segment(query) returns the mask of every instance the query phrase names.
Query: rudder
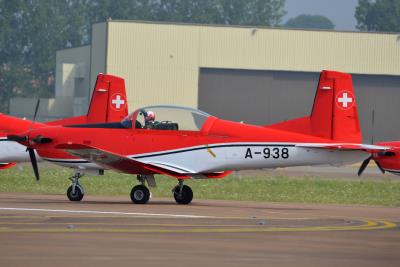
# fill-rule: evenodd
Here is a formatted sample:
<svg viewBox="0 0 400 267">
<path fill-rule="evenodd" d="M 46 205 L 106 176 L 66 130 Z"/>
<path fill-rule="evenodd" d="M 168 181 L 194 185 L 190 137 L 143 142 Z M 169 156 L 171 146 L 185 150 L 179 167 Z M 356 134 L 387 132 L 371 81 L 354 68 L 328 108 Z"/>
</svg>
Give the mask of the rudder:
<svg viewBox="0 0 400 267">
<path fill-rule="evenodd" d="M 352 79 L 350 74 L 332 71 L 322 71 L 320 77 L 318 86 L 310 119 L 311 132 L 315 135 L 332 140 L 357 143 L 361 143 L 361 133 L 359 123 L 356 101 L 352 83 Z"/>
<path fill-rule="evenodd" d="M 88 111 L 87 116 L 87 123 L 94 123 L 115 122 L 119 121 L 128 115 L 128 106 L 126 94 L 125 85 L 124 79 L 116 76 L 105 74 L 99 74 L 97 77 L 96 83 Z"/>
</svg>

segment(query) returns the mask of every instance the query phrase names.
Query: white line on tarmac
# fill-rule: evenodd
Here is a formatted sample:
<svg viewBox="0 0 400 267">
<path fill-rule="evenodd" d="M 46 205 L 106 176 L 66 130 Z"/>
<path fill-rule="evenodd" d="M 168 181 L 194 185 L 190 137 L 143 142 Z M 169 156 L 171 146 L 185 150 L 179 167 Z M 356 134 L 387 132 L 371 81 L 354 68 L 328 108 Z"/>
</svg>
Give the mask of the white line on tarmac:
<svg viewBox="0 0 400 267">
<path fill-rule="evenodd" d="M 0 210 L 19 211 L 29 211 L 44 212 L 65 213 L 74 213 L 95 214 L 99 214 L 120 215 L 143 216 L 154 217 L 165 217 L 186 218 L 216 218 L 212 216 L 191 215 L 175 214 L 142 213 L 123 212 L 105 211 L 101 211 L 79 210 L 69 210 L 53 209 L 49 209 L 27 208 L 16 208 L 4 207 L 0 207 Z"/>
</svg>

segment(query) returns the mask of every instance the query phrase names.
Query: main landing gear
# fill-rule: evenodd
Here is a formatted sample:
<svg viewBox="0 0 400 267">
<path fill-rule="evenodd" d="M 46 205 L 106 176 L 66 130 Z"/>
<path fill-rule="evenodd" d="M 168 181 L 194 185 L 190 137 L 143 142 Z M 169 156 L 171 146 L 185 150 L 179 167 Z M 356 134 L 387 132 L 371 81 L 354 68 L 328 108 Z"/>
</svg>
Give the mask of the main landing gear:
<svg viewBox="0 0 400 267">
<path fill-rule="evenodd" d="M 156 187 L 156 183 L 155 180 L 154 175 L 138 175 L 137 177 L 138 181 L 142 184 L 138 185 L 137 185 L 132 188 L 130 196 L 133 203 L 138 204 L 146 204 L 149 200 L 151 196 L 149 189 L 145 186 L 146 181 L 150 188 L 151 187 Z"/>
<path fill-rule="evenodd" d="M 130 196 L 133 203 L 138 204 L 146 204 L 149 200 L 151 198 L 151 194 L 149 190 L 145 185 L 146 181 L 149 187 L 156 187 L 156 183 L 153 175 L 138 175 L 137 178 L 141 184 L 137 185 L 132 188 Z M 188 204 L 192 201 L 193 197 L 193 193 L 192 189 L 188 186 L 183 184 L 183 180 L 180 179 L 178 185 L 174 187 L 172 191 L 175 201 L 179 204 Z"/>
<path fill-rule="evenodd" d="M 192 189 L 188 186 L 187 185 L 183 185 L 183 180 L 179 179 L 179 184 L 172 189 L 174 190 L 172 190 L 175 201 L 179 204 L 188 204 L 192 201 L 193 197 L 193 193 Z"/>
<path fill-rule="evenodd" d="M 72 185 L 68 188 L 67 192 L 67 196 L 70 201 L 80 201 L 82 200 L 84 195 L 84 191 L 83 187 L 79 184 L 79 178 L 83 177 L 84 174 L 82 173 L 76 173 L 75 175 L 70 178 Z"/>
</svg>

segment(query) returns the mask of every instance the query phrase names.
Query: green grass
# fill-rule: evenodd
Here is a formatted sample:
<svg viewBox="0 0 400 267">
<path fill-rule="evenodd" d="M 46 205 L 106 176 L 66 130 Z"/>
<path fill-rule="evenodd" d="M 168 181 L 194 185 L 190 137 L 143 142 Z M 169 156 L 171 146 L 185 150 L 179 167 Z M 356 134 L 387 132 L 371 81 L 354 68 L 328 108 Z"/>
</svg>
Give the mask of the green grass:
<svg viewBox="0 0 400 267">
<path fill-rule="evenodd" d="M 223 179 L 197 180 L 190 180 L 186 183 L 191 186 L 197 199 L 214 199 L 282 202 L 313 203 L 358 204 L 400 207 L 400 181 L 388 179 L 380 180 L 354 180 L 332 179 L 313 177 L 307 177 L 267 176 L 239 177 L 234 174 Z M 41 182 L 36 182 L 30 167 L 25 166 L 23 170 L 16 168 L 0 171 L 0 192 L 24 192 L 54 194 L 65 194 L 70 182 L 67 178 L 73 174 L 71 169 L 53 167 L 41 168 Z M 137 184 L 135 176 L 107 171 L 104 176 L 96 176 L 86 175 L 80 181 L 88 195 L 123 195 L 128 197 L 132 186 Z M 151 190 L 154 197 L 172 197 L 171 190 L 177 183 L 175 179 L 163 176 L 156 176 L 158 187 Z"/>
</svg>

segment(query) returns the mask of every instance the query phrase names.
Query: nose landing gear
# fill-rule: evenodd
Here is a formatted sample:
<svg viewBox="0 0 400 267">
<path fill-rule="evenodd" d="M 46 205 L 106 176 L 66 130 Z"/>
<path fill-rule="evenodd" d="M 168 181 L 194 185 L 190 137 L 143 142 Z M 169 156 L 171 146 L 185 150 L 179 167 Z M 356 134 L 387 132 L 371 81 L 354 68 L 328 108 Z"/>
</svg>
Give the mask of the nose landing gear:
<svg viewBox="0 0 400 267">
<path fill-rule="evenodd" d="M 82 173 L 76 173 L 75 175 L 70 178 L 72 185 L 68 188 L 67 192 L 67 196 L 70 201 L 80 201 L 83 199 L 84 195 L 84 191 L 83 187 L 79 184 L 79 178 L 83 177 L 84 174 Z"/>
</svg>

